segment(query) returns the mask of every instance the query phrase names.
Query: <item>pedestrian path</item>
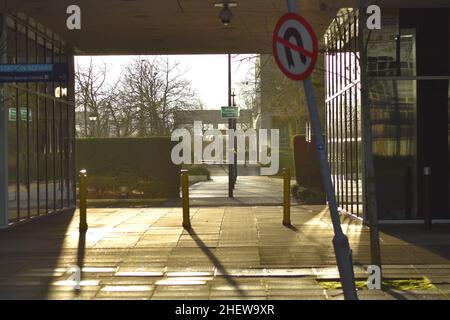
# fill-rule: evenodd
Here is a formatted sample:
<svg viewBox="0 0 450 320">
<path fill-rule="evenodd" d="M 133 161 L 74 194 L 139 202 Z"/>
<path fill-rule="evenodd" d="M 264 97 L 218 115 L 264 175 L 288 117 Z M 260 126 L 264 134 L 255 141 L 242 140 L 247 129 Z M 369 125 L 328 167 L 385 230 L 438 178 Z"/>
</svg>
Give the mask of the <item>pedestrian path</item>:
<svg viewBox="0 0 450 320">
<path fill-rule="evenodd" d="M 228 176 L 212 176 L 210 181 L 198 182 L 190 186 L 190 201 L 192 206 L 238 206 L 268 205 L 277 206 L 282 204 L 283 198 L 283 181 L 281 178 L 262 176 L 239 176 L 235 187 L 233 199 L 228 197 Z M 292 197 L 292 203 L 296 203 Z"/>
<path fill-rule="evenodd" d="M 282 208 L 278 206 L 249 206 L 245 207 L 200 207 L 191 209 L 193 230 L 187 231 L 181 227 L 181 208 L 111 209 L 89 209 L 88 214 L 89 229 L 86 234 L 80 234 L 78 228 L 78 212 L 57 215 L 30 222 L 0 232 L 0 299 L 343 299 L 341 290 L 328 285 L 338 280 L 332 243 L 332 232 L 327 210 L 322 206 L 296 206 L 292 208 L 292 227 L 285 227 L 281 224 Z M 413 244 L 392 233 L 381 233 L 381 243 L 385 277 L 393 279 L 429 279 L 431 285 L 428 289 L 392 290 L 387 291 L 362 289 L 358 292 L 361 299 L 450 299 L 450 259 L 446 254 L 450 245 L 445 232 L 436 237 L 423 238 L 423 243 Z M 363 281 L 367 278 L 365 268 L 370 262 L 368 229 L 352 222 L 346 222 L 342 227 L 348 235 L 354 254 L 356 280 Z M 73 265 L 82 267 L 80 290 L 74 289 L 70 271 Z M 427 247 L 431 240 L 433 247 Z"/>
</svg>

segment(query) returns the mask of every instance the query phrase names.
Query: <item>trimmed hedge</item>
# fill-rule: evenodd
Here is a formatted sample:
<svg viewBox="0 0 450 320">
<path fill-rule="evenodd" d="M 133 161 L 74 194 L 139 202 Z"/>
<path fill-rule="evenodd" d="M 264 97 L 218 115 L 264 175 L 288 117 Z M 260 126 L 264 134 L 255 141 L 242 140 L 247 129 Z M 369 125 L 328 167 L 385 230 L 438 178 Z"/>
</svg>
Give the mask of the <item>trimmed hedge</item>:
<svg viewBox="0 0 450 320">
<path fill-rule="evenodd" d="M 113 198 L 119 193 L 121 197 L 152 198 L 179 197 L 180 177 L 179 179 L 180 166 L 173 164 L 171 160 L 171 151 L 176 142 L 170 141 L 170 137 L 154 137 L 150 138 L 99 138 L 77 139 L 76 144 L 76 166 L 78 171 L 84 168 L 88 171 L 88 188 L 96 190 L 98 198 Z"/>
<path fill-rule="evenodd" d="M 188 169 L 189 176 L 190 175 L 195 176 L 199 175 L 204 176 L 206 176 L 209 181 L 211 179 L 211 175 L 209 170 L 206 166 L 202 165 L 191 165 Z"/>
</svg>

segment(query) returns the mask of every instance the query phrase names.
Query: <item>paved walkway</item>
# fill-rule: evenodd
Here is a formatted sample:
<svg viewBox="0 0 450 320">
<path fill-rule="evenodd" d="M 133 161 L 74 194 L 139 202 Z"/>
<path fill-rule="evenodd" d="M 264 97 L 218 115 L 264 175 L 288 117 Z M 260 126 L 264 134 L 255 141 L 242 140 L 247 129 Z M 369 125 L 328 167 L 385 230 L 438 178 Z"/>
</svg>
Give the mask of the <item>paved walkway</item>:
<svg viewBox="0 0 450 320">
<path fill-rule="evenodd" d="M 292 209 L 292 228 L 281 226 L 281 207 L 250 207 L 209 207 L 193 208 L 191 212 L 193 229 L 189 232 L 181 228 L 181 210 L 177 208 L 121 209 L 91 209 L 88 213 L 89 231 L 84 235 L 78 232 L 78 213 L 61 214 L 21 225 L 0 232 L 0 299 L 207 299 L 342 299 L 342 291 L 337 289 L 324 289 L 322 281 L 338 279 L 331 239 L 332 233 L 327 211 L 321 206 L 299 206 Z M 392 233 L 382 233 L 381 238 L 385 277 L 415 279 L 425 276 L 434 283 L 430 290 L 360 290 L 360 299 L 450 299 L 450 234 L 447 229 L 421 236 L 422 242 L 413 244 Z M 366 280 L 365 267 L 369 262 L 368 230 L 349 221 L 343 225 L 353 249 L 356 275 L 359 280 Z M 68 271 L 72 265 L 82 266 L 81 290 L 73 290 Z"/>
<path fill-rule="evenodd" d="M 283 180 L 280 178 L 276 178 L 264 176 L 239 176 L 234 191 L 234 198 L 228 198 L 228 176 L 212 176 L 211 181 L 197 182 L 190 187 L 190 202 L 192 206 L 253 206 L 257 205 L 264 206 L 277 206 L 282 204 L 283 198 Z M 291 203 L 296 204 L 296 200 L 292 198 Z"/>
</svg>

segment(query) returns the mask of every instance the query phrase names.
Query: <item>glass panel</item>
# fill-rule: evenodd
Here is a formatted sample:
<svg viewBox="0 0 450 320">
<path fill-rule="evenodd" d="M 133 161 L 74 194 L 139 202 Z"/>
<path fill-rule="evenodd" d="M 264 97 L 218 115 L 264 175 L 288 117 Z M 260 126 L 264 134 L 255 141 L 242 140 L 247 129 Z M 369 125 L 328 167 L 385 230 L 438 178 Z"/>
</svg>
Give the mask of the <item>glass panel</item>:
<svg viewBox="0 0 450 320">
<path fill-rule="evenodd" d="M 400 29 L 400 43 L 399 47 L 400 65 L 400 76 L 416 76 L 416 34 L 415 29 Z"/>
<path fill-rule="evenodd" d="M 398 75 L 397 64 L 398 59 L 397 54 L 400 51 L 397 49 L 399 43 L 397 42 L 399 30 L 398 15 L 398 11 L 386 9 L 387 10 L 383 10 L 382 19 L 382 28 L 379 30 L 371 30 L 365 29 L 364 39 L 367 41 L 367 74 L 369 77 L 374 76 L 393 76 Z"/>
<path fill-rule="evenodd" d="M 75 173 L 74 152 L 73 147 L 74 149 L 75 133 L 75 122 L 74 124 L 75 116 L 75 108 L 70 106 L 68 111 L 69 115 L 68 129 L 69 131 L 69 155 L 68 153 L 69 159 L 69 190 L 70 206 L 76 206 L 75 187 Z"/>
<path fill-rule="evenodd" d="M 17 125 L 16 102 L 16 90 L 12 89 L 8 91 L 10 99 L 8 101 L 9 114 L 8 129 L 8 198 L 8 204 L 9 220 L 12 221 L 16 220 L 18 216 L 18 208 L 17 204 L 19 195 L 18 196 L 17 187 L 18 170 L 17 163 L 18 156 L 17 143 Z"/>
<path fill-rule="evenodd" d="M 22 24 L 17 24 L 17 31 L 16 35 L 17 43 L 17 53 L 16 58 L 17 63 L 26 63 L 27 52 L 26 43 L 26 39 L 25 35 L 26 29 Z"/>
<path fill-rule="evenodd" d="M 61 116 L 61 104 L 58 100 L 55 103 L 55 135 L 54 139 L 55 143 L 55 152 L 54 156 L 55 162 L 55 189 L 56 195 L 55 199 L 56 205 L 56 209 L 60 209 L 62 206 L 61 192 L 62 188 L 61 181 L 62 176 L 61 159 L 62 154 L 61 145 L 62 139 L 61 134 L 62 136 L 61 127 L 62 129 Z"/>
<path fill-rule="evenodd" d="M 55 111 L 54 105 L 52 100 L 47 98 L 47 142 L 48 146 L 47 155 L 47 160 L 48 194 L 48 211 L 50 212 L 54 210 L 55 206 L 55 196 L 56 194 L 54 177 L 55 179 L 55 157 L 56 153 L 55 148 L 55 134 L 54 117 Z"/>
<path fill-rule="evenodd" d="M 66 154 L 67 150 L 66 146 L 67 142 L 67 125 L 65 125 L 67 118 L 67 107 L 65 104 L 61 104 L 61 126 L 62 130 L 61 135 L 62 133 L 61 142 L 61 185 L 61 191 L 62 207 L 67 207 L 67 178 L 66 180 L 67 173 L 67 169 Z"/>
<path fill-rule="evenodd" d="M 9 176 L 8 191 L 9 221 L 16 221 L 40 214 L 44 214 L 69 205 L 69 195 L 74 206 L 74 200 L 69 192 L 73 192 L 73 175 L 69 174 L 74 167 L 73 160 L 73 135 L 72 130 L 73 122 L 71 118 L 74 114 L 73 107 L 45 96 L 53 96 L 55 86 L 51 83 L 20 83 L 11 85 L 7 102 L 10 116 L 8 123 L 8 170 Z M 7 20 L 8 34 L 8 63 L 41 63 L 66 62 L 65 50 L 58 45 L 52 43 L 52 34 L 45 38 L 30 26 L 26 27 L 21 21 L 9 16 Z M 69 175 L 72 185 L 69 186 Z M 67 87 L 65 82 L 62 86 Z"/>
<path fill-rule="evenodd" d="M 19 187 L 20 199 L 19 203 L 20 219 L 24 219 L 28 218 L 29 190 L 29 178 L 28 137 L 28 127 L 26 119 L 28 110 L 27 105 L 27 93 L 24 89 L 19 89 L 18 103 L 17 106 L 17 120 L 19 136 L 18 143 L 19 156 L 18 160 L 19 176 Z"/>
<path fill-rule="evenodd" d="M 40 213 L 46 213 L 47 211 L 47 159 L 47 150 L 48 146 L 47 141 L 47 111 L 46 100 L 44 96 L 39 96 L 39 134 L 38 132 L 39 140 L 38 142 L 39 146 L 38 156 L 39 158 L 39 177 L 40 183 L 39 187 L 40 201 Z M 44 84 L 39 84 L 39 88 L 40 92 L 44 92 L 45 88 Z"/>
<path fill-rule="evenodd" d="M 373 80 L 369 81 L 369 95 L 372 123 L 373 146 L 374 166 L 379 213 L 379 219 L 417 219 L 416 194 L 416 119 L 416 81 L 410 80 Z"/>
<path fill-rule="evenodd" d="M 29 190 L 30 208 L 30 215 L 33 216 L 38 214 L 38 182 L 37 151 L 38 128 L 37 109 L 37 95 L 29 92 L 28 97 L 28 109 L 27 107 L 28 115 L 28 152 L 29 174 L 29 178 L 30 186 Z M 36 89 L 36 84 L 31 84 L 30 88 Z"/>
</svg>

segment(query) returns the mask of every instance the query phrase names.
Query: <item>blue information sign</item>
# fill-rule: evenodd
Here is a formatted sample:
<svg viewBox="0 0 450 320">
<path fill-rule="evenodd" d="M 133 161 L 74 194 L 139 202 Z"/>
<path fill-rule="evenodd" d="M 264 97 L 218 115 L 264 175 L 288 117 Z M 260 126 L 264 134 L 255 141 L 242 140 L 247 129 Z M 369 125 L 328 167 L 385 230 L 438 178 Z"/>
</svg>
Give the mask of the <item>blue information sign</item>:
<svg viewBox="0 0 450 320">
<path fill-rule="evenodd" d="M 55 82 L 68 80 L 68 64 L 0 64 L 0 82 L 38 82 L 55 81 Z"/>
</svg>

